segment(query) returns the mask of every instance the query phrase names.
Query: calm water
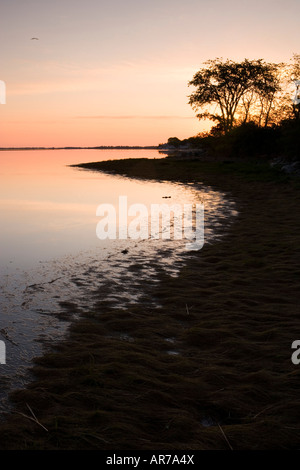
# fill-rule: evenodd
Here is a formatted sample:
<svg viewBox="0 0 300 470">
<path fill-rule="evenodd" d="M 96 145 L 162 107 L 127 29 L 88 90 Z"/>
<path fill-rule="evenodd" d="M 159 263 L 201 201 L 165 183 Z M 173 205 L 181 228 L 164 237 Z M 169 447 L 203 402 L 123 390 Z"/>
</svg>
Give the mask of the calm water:
<svg viewBox="0 0 300 470">
<path fill-rule="evenodd" d="M 99 220 L 95 211 L 100 204 L 108 203 L 117 208 L 119 196 L 128 196 L 128 204 L 141 203 L 148 207 L 154 203 L 205 203 L 205 243 L 216 243 L 225 227 L 236 213 L 234 203 L 226 194 L 220 193 L 202 185 L 185 185 L 166 182 L 142 181 L 69 167 L 75 163 L 126 158 L 162 158 L 156 150 L 36 150 L 32 151 L 0 151 L 0 173 L 1 177 L 0 196 L 1 216 L 0 251 L 0 339 L 6 344 L 6 364 L 0 365 L 0 397 L 4 407 L 8 390 L 22 386 L 31 378 L 28 369 L 33 357 L 42 354 L 45 345 L 62 337 L 71 320 L 87 309 L 99 308 L 100 302 L 120 307 L 140 301 L 143 295 L 143 285 L 157 282 L 157 272 L 162 269 L 175 277 L 188 255 L 183 240 L 122 240 L 100 241 L 96 235 L 96 226 Z M 155 305 L 153 299 L 143 297 L 143 301 Z"/>
</svg>

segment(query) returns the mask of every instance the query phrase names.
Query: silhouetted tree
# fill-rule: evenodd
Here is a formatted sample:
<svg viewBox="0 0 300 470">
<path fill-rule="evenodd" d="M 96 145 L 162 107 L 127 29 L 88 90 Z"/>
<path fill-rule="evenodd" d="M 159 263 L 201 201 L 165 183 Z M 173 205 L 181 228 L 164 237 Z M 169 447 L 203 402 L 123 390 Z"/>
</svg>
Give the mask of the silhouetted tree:
<svg viewBox="0 0 300 470">
<path fill-rule="evenodd" d="M 227 133 L 231 130 L 236 121 L 237 115 L 245 122 L 249 119 L 250 113 L 250 108 L 259 98 L 261 102 L 261 107 L 264 106 L 265 124 L 267 124 L 275 94 L 281 87 L 275 73 L 277 69 L 276 64 L 269 64 L 260 59 L 251 61 L 247 59 L 239 63 L 228 59 L 224 61 L 218 58 L 204 63 L 205 66 L 195 74 L 189 85 L 195 86 L 196 90 L 189 97 L 189 103 L 196 111 L 201 110 L 202 112 L 196 115 L 200 119 L 209 119 L 218 123 L 217 127 Z M 212 105 L 216 107 L 212 111 Z"/>
<path fill-rule="evenodd" d="M 279 64 L 267 64 L 270 73 L 272 77 L 273 86 L 269 87 L 269 83 L 267 84 L 267 88 L 266 92 L 263 88 L 257 93 L 257 100 L 259 104 L 259 112 L 257 116 L 257 123 L 259 126 L 266 127 L 270 124 L 278 124 L 284 116 L 283 113 L 284 100 L 283 99 L 282 78 L 284 74 L 284 70 L 285 64 L 281 63 Z"/>
<path fill-rule="evenodd" d="M 181 143 L 180 139 L 179 139 L 176 137 L 170 137 L 168 140 L 168 145 L 175 147 L 178 147 Z"/>
</svg>

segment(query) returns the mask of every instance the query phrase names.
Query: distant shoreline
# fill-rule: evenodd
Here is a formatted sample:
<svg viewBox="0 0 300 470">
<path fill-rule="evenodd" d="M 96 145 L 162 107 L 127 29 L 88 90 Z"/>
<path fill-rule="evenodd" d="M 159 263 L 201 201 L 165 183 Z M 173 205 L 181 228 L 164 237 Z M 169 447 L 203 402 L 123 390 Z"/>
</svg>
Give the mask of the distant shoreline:
<svg viewBox="0 0 300 470">
<path fill-rule="evenodd" d="M 0 148 L 0 151 L 4 151 L 37 150 L 74 150 L 79 149 L 84 150 L 88 149 L 95 150 L 132 150 L 136 149 L 137 150 L 142 149 L 140 150 L 147 149 L 152 149 L 154 150 L 159 149 L 159 146 L 106 146 L 84 147 L 72 147 L 66 146 L 68 147 L 14 147 Z"/>
</svg>

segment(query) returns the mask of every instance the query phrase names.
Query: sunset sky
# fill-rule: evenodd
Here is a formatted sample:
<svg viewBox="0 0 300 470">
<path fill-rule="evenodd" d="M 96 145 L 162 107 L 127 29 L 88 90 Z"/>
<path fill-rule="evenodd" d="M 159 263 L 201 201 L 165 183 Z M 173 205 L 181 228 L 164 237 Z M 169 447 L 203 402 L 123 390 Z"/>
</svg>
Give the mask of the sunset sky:
<svg viewBox="0 0 300 470">
<path fill-rule="evenodd" d="M 156 145 L 175 135 L 182 139 L 196 134 L 204 128 L 188 104 L 188 96 L 193 90 L 186 85 L 205 60 L 221 57 L 236 60 L 261 58 L 273 62 L 289 61 L 295 53 L 300 53 L 300 4 L 299 0 L 108 0 L 0 0 L 0 33 L 1 55 L 0 79 L 6 83 L 7 92 L 6 105 L 0 105 L 0 147 L 41 146 L 152 145 Z M 30 40 L 35 36 L 40 40 Z"/>
</svg>

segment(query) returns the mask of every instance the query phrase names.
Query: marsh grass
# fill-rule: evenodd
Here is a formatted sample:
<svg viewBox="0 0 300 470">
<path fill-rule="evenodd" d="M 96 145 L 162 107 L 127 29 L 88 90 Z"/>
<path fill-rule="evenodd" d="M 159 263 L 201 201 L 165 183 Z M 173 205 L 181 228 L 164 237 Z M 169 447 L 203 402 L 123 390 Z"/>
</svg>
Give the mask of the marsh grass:
<svg viewBox="0 0 300 470">
<path fill-rule="evenodd" d="M 17 413 L 10 414 L 0 427 L 1 449 L 92 449 L 115 450 L 143 449 L 196 450 L 230 450 L 299 449 L 300 395 L 300 367 L 291 363 L 291 343 L 300 336 L 299 313 L 299 264 L 300 234 L 299 211 L 300 195 L 297 182 L 268 167 L 233 163 L 160 160 L 123 160 L 82 166 L 95 170 L 112 171 L 132 177 L 185 181 L 199 181 L 229 192 L 237 198 L 239 215 L 222 240 L 212 245 L 205 245 L 201 251 L 187 257 L 187 262 L 177 278 L 161 273 L 158 285 L 145 285 L 145 294 L 157 299 L 161 307 L 155 309 L 141 303 L 126 310 L 112 309 L 99 297 L 98 310 L 88 312 L 72 324 L 67 338 L 42 357 L 36 359 L 33 371 L 36 378 L 26 389 L 14 392 L 12 396 Z M 47 430 L 18 414 L 28 412 L 28 406 Z"/>
</svg>

